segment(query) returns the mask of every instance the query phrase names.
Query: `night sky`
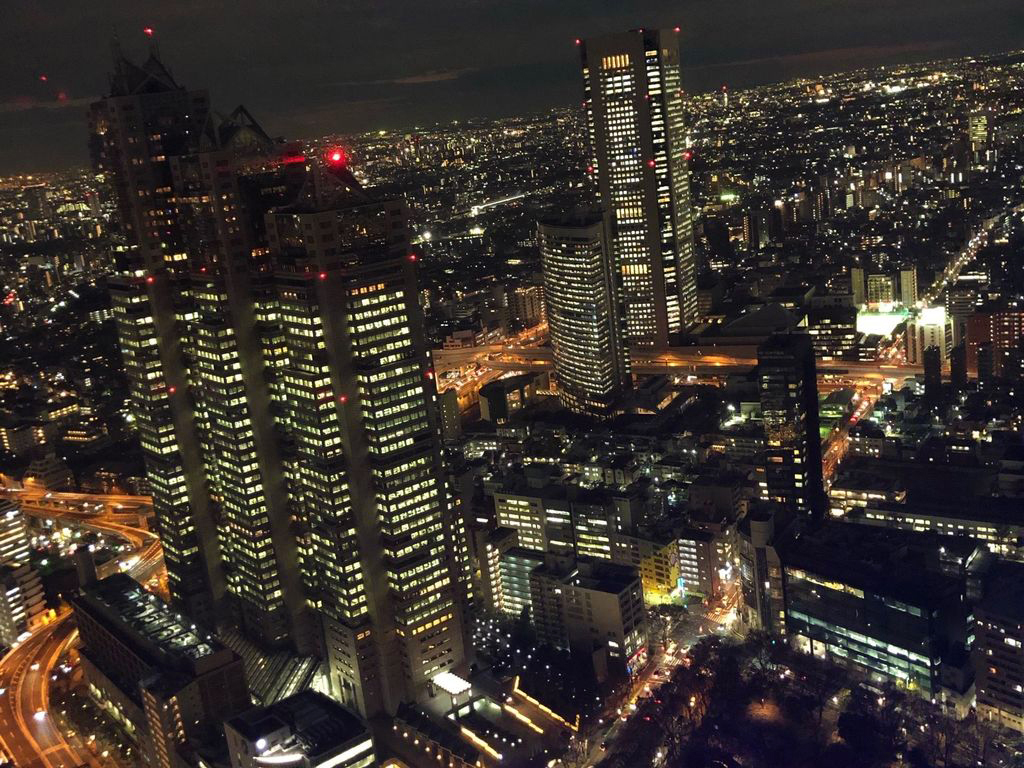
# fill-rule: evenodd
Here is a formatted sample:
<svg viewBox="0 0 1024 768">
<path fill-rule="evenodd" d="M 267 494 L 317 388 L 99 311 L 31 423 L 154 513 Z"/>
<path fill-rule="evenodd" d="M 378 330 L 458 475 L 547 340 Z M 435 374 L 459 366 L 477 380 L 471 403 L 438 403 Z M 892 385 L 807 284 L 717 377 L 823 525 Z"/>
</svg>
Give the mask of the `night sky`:
<svg viewBox="0 0 1024 768">
<path fill-rule="evenodd" d="M 1024 46 L 1024 2 L 1020 0 L 690 0 L 631 2 L 608 0 L 127 0 L 0 0 L 0 173 L 57 169 L 86 162 L 86 104 L 105 90 L 112 34 L 116 31 L 126 52 L 142 59 L 148 42 L 141 29 L 152 26 L 164 59 L 181 84 L 210 89 L 216 107 L 224 113 L 243 102 L 271 134 L 299 137 L 386 127 L 409 127 L 465 117 L 510 115 L 573 103 L 581 93 L 573 37 L 643 26 L 682 26 L 683 81 L 688 90 L 705 90 L 727 83 L 734 87 L 861 66 L 1005 50 Z"/>
</svg>

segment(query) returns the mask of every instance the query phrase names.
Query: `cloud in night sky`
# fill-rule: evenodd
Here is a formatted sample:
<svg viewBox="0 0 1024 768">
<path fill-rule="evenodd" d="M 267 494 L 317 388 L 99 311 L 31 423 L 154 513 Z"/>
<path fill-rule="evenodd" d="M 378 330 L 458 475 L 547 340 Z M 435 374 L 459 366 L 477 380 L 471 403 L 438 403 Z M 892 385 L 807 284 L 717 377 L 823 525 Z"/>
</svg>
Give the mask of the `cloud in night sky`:
<svg viewBox="0 0 1024 768">
<path fill-rule="evenodd" d="M 327 133 L 421 125 L 436 121 L 529 112 L 577 102 L 581 93 L 573 38 L 641 26 L 680 26 L 684 86 L 694 92 L 727 83 L 734 87 L 863 66 L 1019 48 L 1024 37 L 1024 3 L 1018 0 L 645 0 L 217 0 L 2 0 L 0 41 L 0 172 L 53 169 L 86 162 L 85 104 L 105 91 L 112 35 L 117 34 L 126 53 L 142 59 L 148 42 L 140 30 L 152 26 L 164 60 L 183 85 L 210 90 L 215 106 L 224 112 L 243 102 L 272 134 L 302 138 Z"/>
</svg>

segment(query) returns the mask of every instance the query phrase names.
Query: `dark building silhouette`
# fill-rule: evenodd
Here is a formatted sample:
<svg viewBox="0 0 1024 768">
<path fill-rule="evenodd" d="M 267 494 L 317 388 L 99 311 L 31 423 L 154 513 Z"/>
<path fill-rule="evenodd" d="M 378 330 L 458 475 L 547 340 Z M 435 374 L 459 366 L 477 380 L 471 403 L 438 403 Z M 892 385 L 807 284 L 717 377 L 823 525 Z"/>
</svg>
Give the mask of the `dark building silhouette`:
<svg viewBox="0 0 1024 768">
<path fill-rule="evenodd" d="M 942 397 L 942 359 L 941 350 L 935 346 L 930 346 L 923 351 L 925 397 L 932 404 L 938 403 Z"/>
<path fill-rule="evenodd" d="M 769 498 L 798 513 L 818 517 L 824 513 L 824 492 L 815 357 L 810 337 L 804 333 L 774 334 L 758 348 L 758 371 L 763 422 L 767 449 L 765 471 Z"/>
<path fill-rule="evenodd" d="M 991 387 L 994 382 L 995 374 L 995 350 L 992 342 L 984 342 L 978 345 L 977 350 L 978 384 L 980 389 L 986 389 Z"/>
<path fill-rule="evenodd" d="M 950 359 L 951 383 L 953 391 L 958 394 L 962 393 L 966 390 L 968 381 L 967 362 L 967 350 L 965 344 L 960 344 L 953 348 Z"/>
</svg>

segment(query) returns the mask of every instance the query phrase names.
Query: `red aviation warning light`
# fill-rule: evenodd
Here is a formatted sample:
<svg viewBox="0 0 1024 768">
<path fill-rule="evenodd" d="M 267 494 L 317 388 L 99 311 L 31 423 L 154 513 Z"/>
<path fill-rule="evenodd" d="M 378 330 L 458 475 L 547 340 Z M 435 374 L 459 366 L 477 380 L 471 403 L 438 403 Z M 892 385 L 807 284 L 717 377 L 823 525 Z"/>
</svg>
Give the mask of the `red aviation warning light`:
<svg viewBox="0 0 1024 768">
<path fill-rule="evenodd" d="M 691 150 L 687 150 L 683 152 L 683 156 L 684 160 L 688 161 L 692 158 L 693 154 Z"/>
<path fill-rule="evenodd" d="M 681 31 L 681 27 L 679 26 L 675 26 L 673 30 L 675 32 L 673 33 L 679 34 Z"/>
<path fill-rule="evenodd" d="M 327 280 L 328 275 L 327 272 L 320 272 L 319 275 L 319 280 L 323 281 Z"/>
<path fill-rule="evenodd" d="M 348 163 L 348 157 L 346 152 L 340 148 L 331 148 L 325 154 L 325 159 L 331 166 L 341 168 L 345 167 Z"/>
<path fill-rule="evenodd" d="M 155 277 L 151 275 L 146 277 L 146 283 L 151 285 L 155 283 Z"/>
<path fill-rule="evenodd" d="M 154 37 L 154 29 L 148 26 L 143 28 L 143 34 L 148 37 Z"/>
<path fill-rule="evenodd" d="M 38 79 L 42 82 L 47 82 L 49 77 L 45 74 L 41 74 Z"/>
</svg>

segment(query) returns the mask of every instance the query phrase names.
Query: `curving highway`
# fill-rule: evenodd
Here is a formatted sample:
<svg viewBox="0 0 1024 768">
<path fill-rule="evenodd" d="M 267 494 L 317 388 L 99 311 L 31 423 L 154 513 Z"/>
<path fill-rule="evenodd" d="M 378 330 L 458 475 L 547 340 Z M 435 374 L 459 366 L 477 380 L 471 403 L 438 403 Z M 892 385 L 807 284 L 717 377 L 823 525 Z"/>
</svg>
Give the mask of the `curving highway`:
<svg viewBox="0 0 1024 768">
<path fill-rule="evenodd" d="M 81 754 L 66 742 L 63 735 L 49 714 L 49 688 L 50 674 L 58 659 L 68 646 L 77 639 L 77 630 L 70 619 L 71 613 L 65 613 L 35 633 L 0 660 L 0 686 L 5 690 L 0 699 L 0 743 L 6 756 L 19 768 L 71 768 L 82 765 L 99 765 L 88 755 Z"/>
<path fill-rule="evenodd" d="M 77 640 L 77 631 L 69 610 L 39 629 L 0 660 L 0 750 L 19 768 L 76 768 L 80 766 L 99 768 L 105 764 L 90 753 L 70 745 L 49 713 L 49 687 L 52 671 L 61 655 Z M 161 587 L 166 588 L 162 551 L 159 540 L 152 532 L 120 522 L 125 507 L 131 506 L 137 515 L 145 513 L 150 503 L 149 497 L 110 496 L 32 491 L 8 491 L 7 496 L 18 501 L 26 515 L 55 519 L 126 540 L 137 550 L 125 571 L 143 585 L 155 577 Z M 122 568 L 117 559 L 97 569 L 100 578 Z M 92 510 L 103 510 L 99 514 L 84 507 L 87 503 Z"/>
</svg>

